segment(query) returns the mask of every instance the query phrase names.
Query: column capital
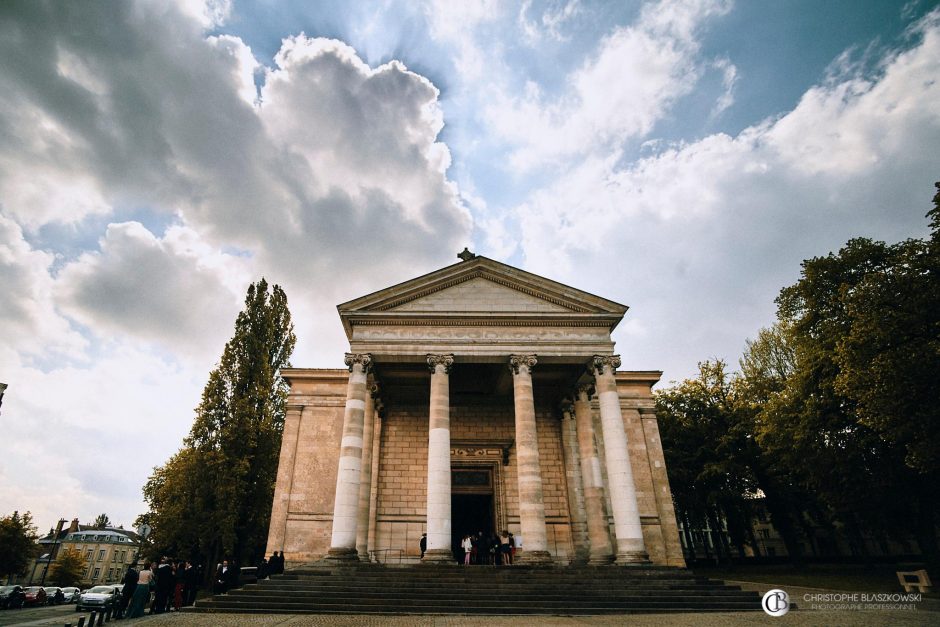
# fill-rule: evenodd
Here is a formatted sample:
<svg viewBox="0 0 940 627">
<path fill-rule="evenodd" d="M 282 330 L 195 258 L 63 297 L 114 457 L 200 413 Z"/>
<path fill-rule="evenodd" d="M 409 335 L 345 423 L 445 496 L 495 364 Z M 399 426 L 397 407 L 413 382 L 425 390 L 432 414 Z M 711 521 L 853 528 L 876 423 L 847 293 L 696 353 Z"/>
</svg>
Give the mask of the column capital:
<svg viewBox="0 0 940 627">
<path fill-rule="evenodd" d="M 590 401 L 590 398 L 594 395 L 595 391 L 595 387 L 593 383 L 583 383 L 585 384 L 578 385 L 576 389 L 576 399 L 580 401 Z"/>
<path fill-rule="evenodd" d="M 370 372 L 373 362 L 371 353 L 345 353 L 344 363 L 347 365 L 349 371 L 352 372 L 356 364 L 360 365 L 363 372 L 367 374 Z"/>
<path fill-rule="evenodd" d="M 513 374 L 519 374 L 522 368 L 524 367 L 527 373 L 531 373 L 532 368 L 537 364 L 537 356 L 534 354 L 515 354 L 510 355 L 509 366 Z"/>
<path fill-rule="evenodd" d="M 596 376 L 604 374 L 607 367 L 610 367 L 610 372 L 612 375 L 621 364 L 621 360 L 619 355 L 594 355 L 589 365 L 590 373 Z"/>
<path fill-rule="evenodd" d="M 373 381 L 368 387 L 368 391 L 370 395 L 374 401 L 378 401 L 379 396 L 380 392 L 380 386 L 378 383 Z"/>
<path fill-rule="evenodd" d="M 427 362 L 429 369 L 432 374 L 436 373 L 436 368 L 439 364 L 444 367 L 444 373 L 448 375 L 454 364 L 454 358 L 453 354 L 427 354 Z"/>
<path fill-rule="evenodd" d="M 566 397 L 562 399 L 560 405 L 563 416 L 563 418 L 567 419 L 571 419 L 573 417 L 574 405 L 571 399 Z"/>
</svg>

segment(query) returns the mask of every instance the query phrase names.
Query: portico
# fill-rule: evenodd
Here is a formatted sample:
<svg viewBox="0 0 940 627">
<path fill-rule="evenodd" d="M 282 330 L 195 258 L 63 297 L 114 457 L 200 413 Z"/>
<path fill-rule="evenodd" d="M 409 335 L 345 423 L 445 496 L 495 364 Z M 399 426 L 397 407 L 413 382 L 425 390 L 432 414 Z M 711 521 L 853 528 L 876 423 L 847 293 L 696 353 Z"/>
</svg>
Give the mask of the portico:
<svg viewBox="0 0 940 627">
<path fill-rule="evenodd" d="M 660 376 L 656 371 L 622 372 L 610 335 L 627 310 L 625 306 L 489 259 L 465 254 L 457 264 L 337 306 L 350 344 L 345 370 L 290 369 L 284 373 L 291 385 L 267 550 L 284 551 L 288 562 L 375 560 L 418 563 L 420 534 L 427 533 L 426 562 L 452 562 L 455 535 L 470 525 L 492 525 L 483 534 L 508 529 L 523 539 L 518 561 L 536 564 L 564 564 L 573 562 L 684 565 L 650 391 Z"/>
</svg>

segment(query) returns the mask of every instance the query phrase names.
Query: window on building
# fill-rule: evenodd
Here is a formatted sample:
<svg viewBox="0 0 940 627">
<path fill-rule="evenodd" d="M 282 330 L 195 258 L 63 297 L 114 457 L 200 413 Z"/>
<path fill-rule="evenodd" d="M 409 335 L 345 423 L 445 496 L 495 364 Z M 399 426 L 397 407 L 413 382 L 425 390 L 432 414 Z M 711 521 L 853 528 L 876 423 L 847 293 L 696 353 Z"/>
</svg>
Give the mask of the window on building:
<svg viewBox="0 0 940 627">
<path fill-rule="evenodd" d="M 93 575 L 92 580 L 95 580 L 99 578 L 100 574 L 100 568 L 95 568 L 94 571 Z"/>
<path fill-rule="evenodd" d="M 94 554 L 92 549 L 88 549 L 86 553 L 86 559 L 90 561 L 91 560 L 93 559 L 93 554 Z"/>
<path fill-rule="evenodd" d="M 102 549 L 102 550 L 99 551 L 98 557 L 98 561 L 102 561 L 104 558 L 106 551 Z"/>
</svg>

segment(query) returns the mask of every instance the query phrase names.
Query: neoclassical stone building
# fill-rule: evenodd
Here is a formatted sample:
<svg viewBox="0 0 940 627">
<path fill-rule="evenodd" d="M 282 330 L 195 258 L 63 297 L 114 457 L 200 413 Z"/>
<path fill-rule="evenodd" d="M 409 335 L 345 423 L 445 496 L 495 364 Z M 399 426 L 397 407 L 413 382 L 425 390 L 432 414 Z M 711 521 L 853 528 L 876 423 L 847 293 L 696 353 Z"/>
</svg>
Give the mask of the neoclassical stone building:
<svg viewBox="0 0 940 627">
<path fill-rule="evenodd" d="M 321 559 L 419 562 L 419 537 L 427 532 L 426 561 L 448 561 L 461 534 L 508 529 L 522 538 L 521 560 L 534 563 L 653 564 L 685 566 L 650 391 L 662 373 L 654 371 L 622 371 L 610 336 L 628 307 L 465 251 L 459 263 L 337 306 L 350 346 L 345 369 L 289 369 L 283 373 L 291 385 L 267 548 L 268 552 L 283 551 L 289 564 L 310 563 Z"/>
</svg>

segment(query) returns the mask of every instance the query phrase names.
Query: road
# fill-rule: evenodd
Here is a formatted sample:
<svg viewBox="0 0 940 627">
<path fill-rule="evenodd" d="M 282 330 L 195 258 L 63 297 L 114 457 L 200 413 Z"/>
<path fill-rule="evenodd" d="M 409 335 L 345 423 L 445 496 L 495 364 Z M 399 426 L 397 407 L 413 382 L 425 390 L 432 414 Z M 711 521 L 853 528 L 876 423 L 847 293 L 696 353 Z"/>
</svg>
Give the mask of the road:
<svg viewBox="0 0 940 627">
<path fill-rule="evenodd" d="M 62 605 L 15 609 L 8 609 L 0 610 L 0 626 L 17 625 L 55 625 L 62 626 L 70 622 L 76 626 L 80 616 L 88 616 L 88 612 L 82 613 L 76 612 L 74 604 L 62 604 Z"/>
</svg>

